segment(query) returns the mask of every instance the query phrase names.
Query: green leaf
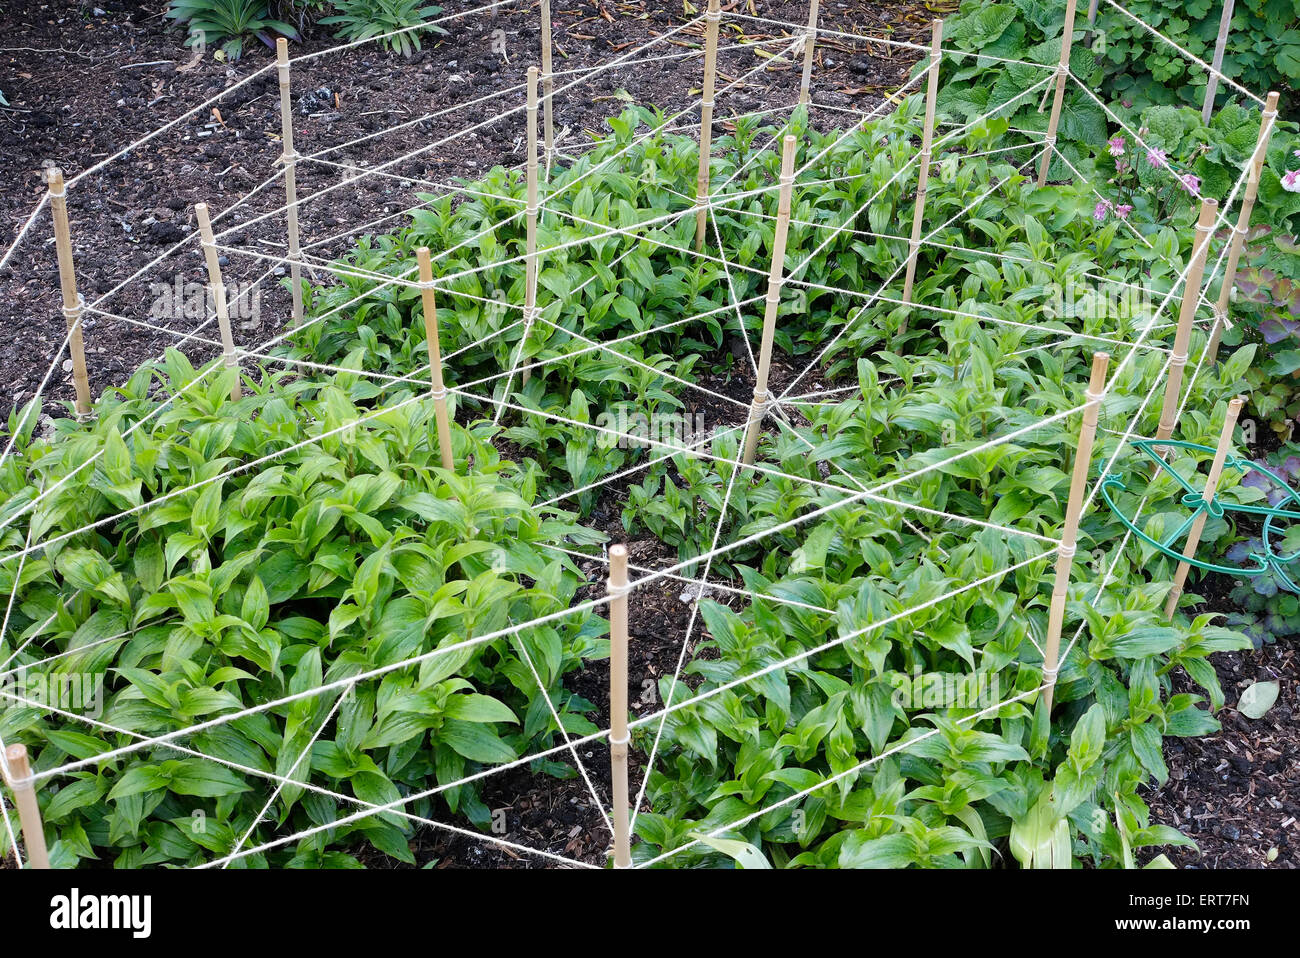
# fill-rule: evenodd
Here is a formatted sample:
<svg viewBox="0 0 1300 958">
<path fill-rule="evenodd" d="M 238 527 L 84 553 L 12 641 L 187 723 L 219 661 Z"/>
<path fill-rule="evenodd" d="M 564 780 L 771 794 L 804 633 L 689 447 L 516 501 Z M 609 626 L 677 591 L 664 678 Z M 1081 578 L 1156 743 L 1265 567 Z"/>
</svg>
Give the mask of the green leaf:
<svg viewBox="0 0 1300 958">
<path fill-rule="evenodd" d="M 474 723 L 517 722 L 517 717 L 505 704 L 489 696 L 477 694 L 455 695 L 446 702 L 445 713 L 448 717 Z"/>
<path fill-rule="evenodd" d="M 448 745 L 460 755 L 470 760 L 490 765 L 513 761 L 516 757 L 515 751 L 494 733 L 481 724 L 454 719 L 448 719 L 438 733 L 439 741 Z"/>
<path fill-rule="evenodd" d="M 196 758 L 182 760 L 168 783 L 170 790 L 178 794 L 200 797 L 220 797 L 252 790 L 234 771 L 222 765 Z"/>
</svg>

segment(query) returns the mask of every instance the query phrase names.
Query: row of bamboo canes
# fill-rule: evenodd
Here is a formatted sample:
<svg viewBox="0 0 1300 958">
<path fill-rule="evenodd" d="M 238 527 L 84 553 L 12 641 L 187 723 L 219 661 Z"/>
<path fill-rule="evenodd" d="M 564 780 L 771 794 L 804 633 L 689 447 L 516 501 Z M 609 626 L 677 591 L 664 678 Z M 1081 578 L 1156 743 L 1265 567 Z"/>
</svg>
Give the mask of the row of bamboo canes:
<svg viewBox="0 0 1300 958">
<path fill-rule="evenodd" d="M 627 678 L 629 584 L 626 546 L 614 545 L 609 548 L 611 760 L 615 868 L 629 868 Z M 1057 675 L 1060 640 L 1080 517 L 1109 359 L 1107 353 L 1094 354 L 1055 572 L 1044 655 L 1045 708 L 1050 712 Z M 532 66 L 527 73 L 526 240 L 524 339 L 535 318 L 540 253 L 537 247 L 539 196 L 538 120 L 540 83 L 547 171 L 554 153 L 550 0 L 542 0 L 542 71 Z M 795 177 L 796 137 L 783 138 L 778 205 L 755 386 L 745 434 L 742 462 L 752 465 L 770 398 L 768 386 L 778 307 L 785 281 L 784 265 Z M 1209 243 L 1217 215 L 1217 201 L 1205 198 L 1202 203 L 1183 296 L 1157 436 L 1160 441 L 1172 436 Z M 84 310 L 77 288 L 62 172 L 53 168 L 47 177 L 53 217 L 64 313 L 68 328 L 78 415 L 89 415 L 92 407 L 80 324 Z M 287 42 L 282 38 L 277 46 L 293 325 L 301 324 L 303 315 L 296 165 L 300 158 L 294 149 Z M 932 25 L 918 180 L 903 291 L 903 304 L 911 303 L 925 210 L 941 63 L 942 20 Z M 454 469 L 448 407 L 439 342 L 435 288 L 430 249 L 421 246 L 416 254 L 437 431 L 443 468 Z M 703 250 L 709 199 L 711 146 L 721 0 L 709 0 L 706 16 L 695 247 Z M 1269 93 L 1256 148 L 1249 163 L 1247 185 L 1237 226 L 1233 233 L 1207 354 L 1216 353 L 1277 109 L 1278 94 Z M 13 745 L 6 751 L 8 782 L 13 790 L 31 867 L 50 867 L 25 746 Z M 208 207 L 200 202 L 195 208 L 226 368 L 238 369 L 225 286 Z M 1075 0 L 1069 0 L 1053 103 L 1038 176 L 1039 186 L 1047 182 L 1063 100 L 1073 31 Z M 1206 502 L 1212 501 L 1243 400 L 1231 401 L 1203 495 Z M 799 102 L 809 104 L 819 3 L 811 0 Z M 1179 563 L 1166 611 L 1171 617 L 1186 579 L 1189 563 Z M 1204 524 L 1204 514 L 1189 532 L 1183 556 L 1193 558 Z M 238 375 L 230 389 L 233 401 L 242 397 Z"/>
</svg>

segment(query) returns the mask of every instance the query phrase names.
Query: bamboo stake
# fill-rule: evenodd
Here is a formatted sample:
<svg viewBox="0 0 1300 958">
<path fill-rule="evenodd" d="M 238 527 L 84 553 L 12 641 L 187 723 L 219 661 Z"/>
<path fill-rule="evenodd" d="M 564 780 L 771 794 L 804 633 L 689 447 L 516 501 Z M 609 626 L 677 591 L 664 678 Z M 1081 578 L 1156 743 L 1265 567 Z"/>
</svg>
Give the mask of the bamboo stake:
<svg viewBox="0 0 1300 958">
<path fill-rule="evenodd" d="M 706 18 L 706 36 L 704 76 L 701 105 L 701 119 L 696 204 L 696 231 L 694 249 L 698 252 L 703 250 L 707 212 L 707 200 L 710 184 L 711 139 L 713 120 L 719 23 L 721 18 L 720 0 L 710 0 Z"/>
<path fill-rule="evenodd" d="M 61 170 L 52 167 L 46 176 L 54 226 L 63 305 L 62 310 L 70 333 L 69 350 L 73 365 L 73 376 L 75 392 L 75 408 L 78 416 L 88 416 L 92 409 L 81 322 L 82 308 L 77 286 L 66 200 L 66 188 Z"/>
<path fill-rule="evenodd" d="M 239 400 L 243 394 L 238 373 L 238 364 L 228 312 L 228 303 L 208 208 L 206 203 L 197 203 L 194 208 L 200 230 L 209 279 L 209 285 L 219 326 L 223 349 L 223 360 L 227 368 L 235 369 L 237 373 L 230 394 L 232 400 Z"/>
<path fill-rule="evenodd" d="M 1193 321 L 1201 293 L 1201 286 L 1209 244 L 1218 209 L 1217 199 L 1206 198 L 1202 201 L 1189 269 L 1185 285 L 1161 415 L 1156 437 L 1157 441 L 1168 439 L 1172 436 L 1176 423 L 1177 409 L 1188 352 Z"/>
<path fill-rule="evenodd" d="M 1221 70 L 1234 7 L 1234 0 L 1224 0 L 1224 1 L 1212 63 L 1212 70 L 1208 76 L 1202 114 L 1202 120 L 1205 125 L 1209 124 L 1213 111 L 1218 82 L 1218 74 Z"/>
<path fill-rule="evenodd" d="M 544 101 L 544 142 L 547 174 L 549 178 L 554 152 L 553 89 L 553 48 L 550 0 L 541 0 L 541 42 L 543 95 Z"/>
<path fill-rule="evenodd" d="M 1244 397 L 1237 397 L 1229 402 L 1218 444 L 1205 484 L 1202 499 L 1207 507 L 1213 502 L 1217 487 L 1227 456 L 1232 444 L 1233 431 L 1245 401 Z M 1182 593 L 1190 567 L 1186 560 L 1194 558 L 1206 521 L 1206 514 L 1203 510 L 1196 518 L 1188 533 L 1183 553 L 1184 560 L 1178 564 L 1165 609 L 1165 618 L 1172 619 Z"/>
<path fill-rule="evenodd" d="M 929 172 L 941 56 L 942 20 L 935 19 L 932 24 L 931 54 L 927 84 L 925 121 L 922 136 L 918 183 L 902 300 L 906 304 L 911 300 L 923 223 Z M 904 319 L 899 335 L 906 332 L 906 319 Z"/>
<path fill-rule="evenodd" d="M 538 67 L 530 67 L 527 74 L 527 198 L 526 215 L 527 231 L 525 304 L 523 334 L 520 357 L 524 358 L 523 349 L 534 321 L 538 276 L 537 237 L 538 197 L 538 154 L 537 131 L 538 97 Z M 525 386 L 530 380 L 530 370 L 525 368 L 521 375 L 521 381 Z"/>
<path fill-rule="evenodd" d="M 762 421 L 769 400 L 768 382 L 778 306 L 784 281 L 783 272 L 790 214 L 797 140 L 794 136 L 788 135 L 784 138 L 779 200 L 760 351 L 755 388 L 747 428 L 743 459 L 744 464 L 752 464 L 755 457 Z"/>
<path fill-rule="evenodd" d="M 28 860 L 28 867 L 35 869 L 51 869 L 40 813 L 26 747 L 21 744 L 13 744 L 6 749 L 6 779 L 12 791 L 18 812 Z"/>
<path fill-rule="evenodd" d="M 1073 559 L 1075 554 L 1078 527 L 1085 491 L 1109 358 L 1106 352 L 1093 353 L 1091 373 L 1075 459 L 1062 539 L 1057 556 L 1053 592 L 1049 612 L 1049 621 L 1044 653 L 1045 710 L 1050 714 L 1059 666 L 1059 647 Z"/>
<path fill-rule="evenodd" d="M 608 589 L 610 596 L 610 639 L 611 789 L 612 816 L 614 828 L 614 868 L 627 868 L 631 866 L 630 848 L 628 794 L 628 747 L 630 739 L 627 722 L 628 648 L 628 599 L 627 548 L 620 543 L 609 548 L 610 570 Z"/>
<path fill-rule="evenodd" d="M 1093 32 L 1095 27 L 1098 8 L 1098 0 L 1090 0 L 1087 17 L 1087 28 L 1083 41 L 1085 46 L 1091 49 L 1093 44 Z"/>
<path fill-rule="evenodd" d="M 1067 0 L 1061 44 L 1061 52 L 1057 70 L 1055 93 L 1046 136 L 1043 156 L 1040 163 L 1037 185 L 1042 188 L 1046 183 L 1055 145 L 1067 78 L 1069 74 L 1069 64 L 1076 10 L 1076 0 Z"/>
<path fill-rule="evenodd" d="M 435 412 L 442 466 L 449 471 L 454 469 L 447 400 L 448 393 L 444 383 L 441 358 L 430 249 L 422 245 L 416 250 L 419 272 L 427 350 L 430 362 L 431 396 L 434 400 Z"/>
<path fill-rule="evenodd" d="M 1215 310 L 1215 318 L 1206 354 L 1212 361 L 1216 360 L 1224 326 L 1227 322 L 1236 275 L 1257 196 L 1262 171 L 1276 118 L 1279 94 L 1271 91 L 1267 96 L 1256 146 L 1249 163 L 1247 181 L 1237 224 L 1235 228 L 1225 266 L 1224 276 Z"/>
<path fill-rule="evenodd" d="M 292 288 L 292 320 L 295 327 L 301 324 L 303 317 L 302 273 L 298 215 L 298 201 L 296 185 L 296 165 L 298 157 L 294 147 L 290 79 L 290 71 L 287 40 L 282 37 L 277 39 L 277 65 L 280 95 L 284 174 L 287 205 L 288 255 Z"/>
<path fill-rule="evenodd" d="M 801 81 L 800 104 L 806 106 L 810 100 L 810 88 L 819 13 L 819 0 L 810 0 L 809 18 L 804 41 L 804 53 L 803 72 Z"/>
</svg>

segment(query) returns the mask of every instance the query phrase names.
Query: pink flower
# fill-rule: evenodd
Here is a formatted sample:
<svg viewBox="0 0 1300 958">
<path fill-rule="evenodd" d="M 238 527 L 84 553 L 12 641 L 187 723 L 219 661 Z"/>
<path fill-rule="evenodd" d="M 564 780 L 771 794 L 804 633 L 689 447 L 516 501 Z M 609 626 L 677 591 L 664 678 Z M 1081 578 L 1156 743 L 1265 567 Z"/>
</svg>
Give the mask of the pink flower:
<svg viewBox="0 0 1300 958">
<path fill-rule="evenodd" d="M 1099 222 L 1104 222 L 1108 214 L 1113 208 L 1111 202 L 1104 199 L 1096 204 L 1093 215 L 1095 221 Z"/>
<path fill-rule="evenodd" d="M 1108 151 L 1112 157 L 1118 157 L 1122 155 L 1125 148 L 1126 142 L 1124 136 L 1115 136 L 1107 141 Z"/>
<path fill-rule="evenodd" d="M 1122 173 L 1126 171 L 1131 167 L 1127 160 L 1121 158 L 1116 160 L 1116 170 L 1118 173 Z"/>
<path fill-rule="evenodd" d="M 1146 159 L 1150 166 L 1157 169 L 1163 168 L 1167 166 L 1167 154 L 1165 150 L 1157 148 L 1151 148 L 1146 154 Z"/>
<path fill-rule="evenodd" d="M 1300 170 L 1288 170 L 1280 180 L 1284 189 L 1290 192 L 1300 192 Z M 1296 154 L 1300 154 L 1299 150 Z"/>
<path fill-rule="evenodd" d="M 1297 157 L 1300 157 L 1300 149 L 1296 149 L 1298 150 L 1293 151 L 1293 155 Z"/>
<path fill-rule="evenodd" d="M 1114 207 L 1114 212 L 1117 217 L 1122 220 L 1127 220 L 1129 214 L 1133 211 L 1134 207 L 1128 204 L 1122 204 Z"/>
<path fill-rule="evenodd" d="M 1180 184 L 1186 191 L 1195 196 L 1199 196 L 1200 180 L 1196 175 L 1189 173 L 1185 173 L 1179 177 Z"/>
</svg>

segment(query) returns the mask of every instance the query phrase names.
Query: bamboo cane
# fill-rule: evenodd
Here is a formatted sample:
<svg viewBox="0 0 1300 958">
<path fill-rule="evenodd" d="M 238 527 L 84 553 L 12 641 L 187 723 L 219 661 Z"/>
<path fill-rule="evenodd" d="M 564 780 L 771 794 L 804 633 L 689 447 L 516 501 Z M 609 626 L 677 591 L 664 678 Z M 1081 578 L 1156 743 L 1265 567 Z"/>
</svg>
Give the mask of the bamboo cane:
<svg viewBox="0 0 1300 958">
<path fill-rule="evenodd" d="M 762 421 L 768 402 L 768 382 L 778 306 L 784 282 L 784 263 L 790 217 L 795 158 L 797 142 L 795 136 L 787 135 L 784 139 L 778 210 L 777 215 L 756 382 L 747 427 L 743 458 L 744 464 L 752 464 L 755 457 Z"/>
<path fill-rule="evenodd" d="M 804 41 L 804 56 L 800 95 L 800 104 L 806 106 L 810 101 L 810 90 L 819 13 L 819 0 L 810 0 L 809 18 Z"/>
<path fill-rule="evenodd" d="M 1213 501 L 1227 456 L 1232 444 L 1233 431 L 1245 401 L 1241 396 L 1229 402 L 1218 444 L 1202 494 L 1202 500 L 1207 508 Z M 1206 521 L 1206 514 L 1203 510 L 1198 514 L 1189 531 L 1182 555 L 1184 559 L 1178 564 L 1165 609 L 1165 618 L 1172 619 L 1183 591 L 1190 566 L 1187 560 L 1194 558 Z"/>
<path fill-rule="evenodd" d="M 614 831 L 614 867 L 627 868 L 631 866 L 630 848 L 628 794 L 628 747 L 630 739 L 627 722 L 628 644 L 628 598 L 627 548 L 620 543 L 609 548 L 610 570 L 608 589 L 610 596 L 610 637 L 611 795 Z"/>
<path fill-rule="evenodd" d="M 295 327 L 301 324 L 303 317 L 302 273 L 296 181 L 296 165 L 298 157 L 294 147 L 290 79 L 290 69 L 287 40 L 282 37 L 277 39 L 277 67 L 279 83 L 285 188 L 287 205 L 288 256 L 290 267 L 292 306 L 292 320 Z"/>
<path fill-rule="evenodd" d="M 1209 124 L 1213 111 L 1218 82 L 1218 75 L 1221 71 L 1235 0 L 1224 0 L 1212 62 L 1212 69 L 1207 78 L 1206 89 L 1202 112 L 1202 120 L 1205 125 Z"/>
<path fill-rule="evenodd" d="M 1044 653 L 1045 708 L 1050 715 L 1059 664 L 1058 660 L 1061 634 L 1080 517 L 1097 426 L 1101 400 L 1109 358 L 1106 352 L 1093 353 L 1091 373 L 1075 459 L 1062 539 L 1057 555 L 1054 586 L 1049 612 L 1049 621 Z"/>
<path fill-rule="evenodd" d="M 6 749 L 6 779 L 12 791 L 18 812 L 28 860 L 28 867 L 35 869 L 50 869 L 50 865 L 40 812 L 26 747 L 21 744 L 13 744 Z"/>
<path fill-rule="evenodd" d="M 941 56 L 942 20 L 935 19 L 932 24 L 931 54 L 927 84 L 925 121 L 922 136 L 918 184 L 902 299 L 905 304 L 910 303 L 912 294 L 923 222 L 931 160 L 931 151 Z M 906 319 L 904 319 L 899 335 L 906 332 Z"/>
<path fill-rule="evenodd" d="M 704 74 L 701 107 L 701 122 L 699 146 L 699 161 L 697 179 L 695 252 L 703 250 L 707 213 L 707 200 L 710 184 L 711 139 L 713 120 L 719 23 L 721 18 L 720 0 L 710 0 L 706 17 L 706 36 Z"/>
<path fill-rule="evenodd" d="M 1069 74 L 1069 65 L 1076 11 L 1076 0 L 1067 0 L 1061 44 L 1061 52 L 1057 70 L 1055 91 L 1037 183 L 1040 188 L 1046 184 L 1055 145 L 1067 78 Z"/>
<path fill-rule="evenodd" d="M 548 180 L 553 160 L 554 146 L 553 96 L 553 50 L 550 0 L 541 0 L 541 46 L 544 113 L 544 143 Z"/>
<path fill-rule="evenodd" d="M 1261 125 L 1255 149 L 1248 161 L 1247 180 L 1238 221 L 1235 228 L 1225 266 L 1224 276 L 1215 310 L 1215 317 L 1209 342 L 1207 346 L 1207 355 L 1212 361 L 1216 360 L 1224 326 L 1226 325 L 1240 259 L 1248 232 L 1270 139 L 1275 125 L 1279 93 L 1269 92 L 1261 120 Z"/>
<path fill-rule="evenodd" d="M 419 272 L 427 350 L 430 364 L 431 393 L 434 403 L 442 466 L 449 471 L 454 469 L 447 400 L 447 394 L 443 377 L 430 249 L 423 246 L 416 250 Z"/>
<path fill-rule="evenodd" d="M 526 212 L 527 234 L 524 321 L 520 357 L 524 358 L 523 350 L 534 321 L 538 278 L 537 233 L 538 205 L 538 154 L 537 131 L 538 97 L 538 67 L 530 67 L 527 76 L 527 201 Z M 525 368 L 521 375 L 521 383 L 526 385 L 530 378 L 530 370 Z"/>
<path fill-rule="evenodd" d="M 1190 264 L 1186 279 L 1161 415 L 1156 437 L 1157 441 L 1168 439 L 1172 436 L 1175 426 L 1184 370 L 1186 364 L 1193 321 L 1201 294 L 1201 286 L 1209 244 L 1218 209 L 1217 199 L 1204 198 L 1201 206 Z"/>
<path fill-rule="evenodd" d="M 1098 9 L 1098 0 L 1090 0 L 1087 16 L 1087 29 L 1083 41 L 1084 45 L 1091 49 L 1093 44 L 1093 32 L 1095 27 Z"/>
<path fill-rule="evenodd" d="M 238 371 L 238 364 L 228 312 L 227 297 L 207 204 L 198 202 L 194 208 L 200 231 L 209 279 L 209 286 L 212 296 L 223 346 L 223 361 L 227 368 L 233 369 L 237 372 L 230 394 L 232 400 L 240 400 L 242 392 Z"/>
<path fill-rule="evenodd" d="M 78 416 L 88 416 L 92 409 L 81 322 L 83 311 L 77 286 L 66 200 L 66 188 L 61 170 L 53 167 L 46 176 L 53 220 L 63 305 L 62 309 L 69 333 L 69 351 L 73 366 L 73 377 L 75 393 L 75 408 Z"/>
</svg>

